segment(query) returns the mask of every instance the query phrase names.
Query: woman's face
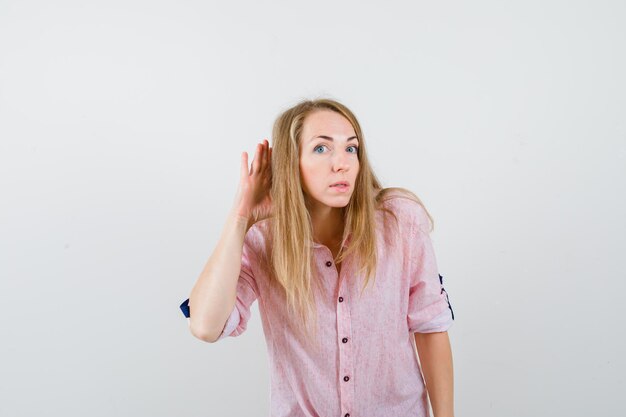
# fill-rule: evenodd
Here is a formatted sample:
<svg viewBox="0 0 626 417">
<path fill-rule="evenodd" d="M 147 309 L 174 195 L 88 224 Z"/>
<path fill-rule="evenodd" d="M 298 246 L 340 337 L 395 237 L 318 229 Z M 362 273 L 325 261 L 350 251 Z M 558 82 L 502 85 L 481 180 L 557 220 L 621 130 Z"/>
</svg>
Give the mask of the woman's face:
<svg viewBox="0 0 626 417">
<path fill-rule="evenodd" d="M 349 121 L 338 113 L 328 110 L 316 110 L 305 118 L 302 130 L 300 152 L 300 173 L 304 192 L 312 204 L 333 207 L 345 207 L 348 203 L 354 190 L 355 182 L 359 170 L 358 147 L 359 143 L 354 130 Z M 348 183 L 348 187 L 335 187 L 330 185 L 344 180 Z"/>
</svg>

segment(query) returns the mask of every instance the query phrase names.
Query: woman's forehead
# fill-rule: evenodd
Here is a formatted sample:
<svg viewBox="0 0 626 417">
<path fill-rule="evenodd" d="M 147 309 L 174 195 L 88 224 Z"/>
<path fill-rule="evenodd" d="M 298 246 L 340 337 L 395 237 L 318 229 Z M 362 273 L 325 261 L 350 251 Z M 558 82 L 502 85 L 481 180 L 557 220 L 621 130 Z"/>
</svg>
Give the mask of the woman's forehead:
<svg viewBox="0 0 626 417">
<path fill-rule="evenodd" d="M 309 141 L 319 136 L 323 136 L 341 140 L 346 140 L 350 137 L 355 136 L 354 129 L 348 119 L 336 112 L 328 110 L 319 110 L 310 114 L 305 118 L 303 126 L 303 140 Z"/>
</svg>

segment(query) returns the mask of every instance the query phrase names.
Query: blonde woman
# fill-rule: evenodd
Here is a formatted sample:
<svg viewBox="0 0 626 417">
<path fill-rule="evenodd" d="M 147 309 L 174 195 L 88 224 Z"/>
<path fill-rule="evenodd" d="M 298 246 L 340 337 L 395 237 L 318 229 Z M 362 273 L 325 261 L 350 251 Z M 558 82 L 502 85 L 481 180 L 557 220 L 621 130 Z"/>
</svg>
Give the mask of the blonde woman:
<svg viewBox="0 0 626 417">
<path fill-rule="evenodd" d="M 410 417 L 429 416 L 428 397 L 436 417 L 453 417 L 453 370 L 451 349 L 447 332 L 454 318 L 429 236 L 434 221 L 417 196 L 406 189 L 381 187 L 368 160 L 365 139 L 355 115 L 344 105 L 332 99 L 305 100 L 284 111 L 274 122 L 272 148 L 266 139 L 258 145 L 250 168 L 246 151 L 242 153 L 240 182 L 233 206 L 218 243 L 182 308 L 194 336 L 211 344 L 228 336 L 235 337 L 245 332 L 252 303 L 257 299 L 270 360 L 271 384 L 270 413 L 272 417 L 330 416 L 357 417 Z"/>
</svg>

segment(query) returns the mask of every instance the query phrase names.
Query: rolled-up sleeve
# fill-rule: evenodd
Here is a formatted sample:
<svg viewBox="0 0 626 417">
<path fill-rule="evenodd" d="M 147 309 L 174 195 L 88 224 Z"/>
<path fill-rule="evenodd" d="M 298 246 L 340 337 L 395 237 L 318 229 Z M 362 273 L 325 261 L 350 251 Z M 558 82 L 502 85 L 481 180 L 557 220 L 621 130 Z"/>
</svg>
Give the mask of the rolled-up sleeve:
<svg viewBox="0 0 626 417">
<path fill-rule="evenodd" d="M 411 230 L 410 241 L 407 249 L 411 258 L 410 275 L 409 301 L 407 318 L 409 333 L 427 333 L 447 331 L 453 323 L 454 317 L 448 295 L 443 286 L 443 277 L 439 274 L 432 242 L 429 235 L 428 218 L 425 211 L 421 205 L 416 204 Z"/>
<path fill-rule="evenodd" d="M 250 232 L 245 237 L 242 253 L 241 266 L 240 274 L 237 283 L 235 304 L 231 313 L 228 318 L 220 335 L 217 340 L 230 336 L 238 336 L 245 332 L 249 320 L 251 315 L 251 304 L 258 298 L 259 290 L 253 274 L 253 268 L 256 258 L 249 242 Z M 190 325 L 190 316 L 189 299 L 187 299 L 179 307 Z"/>
</svg>

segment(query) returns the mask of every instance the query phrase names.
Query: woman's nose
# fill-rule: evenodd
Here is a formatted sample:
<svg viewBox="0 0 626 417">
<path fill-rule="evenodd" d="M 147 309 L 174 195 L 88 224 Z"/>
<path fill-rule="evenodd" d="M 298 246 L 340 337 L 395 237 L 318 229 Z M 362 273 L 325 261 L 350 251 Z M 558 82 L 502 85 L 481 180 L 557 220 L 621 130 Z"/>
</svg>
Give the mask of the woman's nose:
<svg viewBox="0 0 626 417">
<path fill-rule="evenodd" d="M 345 170 L 349 168 L 348 155 L 343 154 L 339 153 L 334 156 L 333 162 L 333 166 L 334 170 L 338 170 L 341 169 Z"/>
</svg>

